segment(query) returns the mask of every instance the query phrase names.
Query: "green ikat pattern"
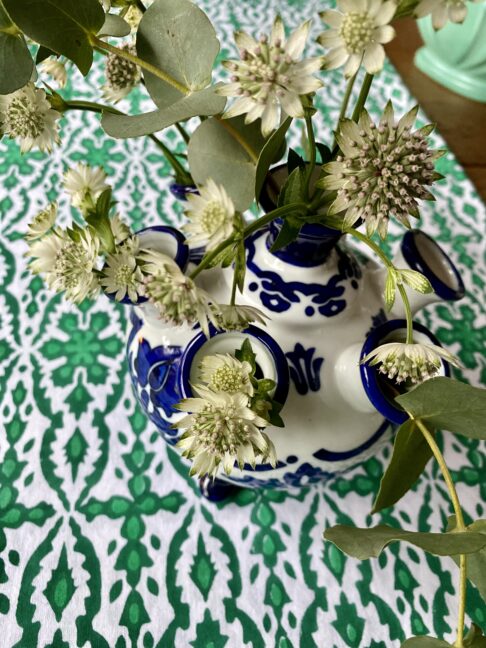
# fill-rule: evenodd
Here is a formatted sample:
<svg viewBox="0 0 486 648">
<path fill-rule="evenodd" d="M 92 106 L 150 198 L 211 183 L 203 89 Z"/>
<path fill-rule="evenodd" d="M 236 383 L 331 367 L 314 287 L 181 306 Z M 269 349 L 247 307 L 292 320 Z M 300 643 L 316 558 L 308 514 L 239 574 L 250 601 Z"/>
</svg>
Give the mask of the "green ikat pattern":
<svg viewBox="0 0 486 648">
<path fill-rule="evenodd" d="M 137 228 L 159 223 L 181 223 L 181 208 L 168 193 L 168 166 L 149 140 L 112 141 L 104 135 L 94 114 L 72 113 L 62 123 L 62 145 L 50 158 L 36 151 L 22 157 L 15 142 L 0 142 L 0 641 L 1 648 L 174 648 L 346 648 L 397 648 L 407 635 L 429 633 L 452 640 L 455 622 L 457 573 L 453 561 L 423 554 L 405 545 L 394 544 L 377 560 L 360 563 L 345 556 L 321 538 L 324 527 L 338 523 L 371 524 L 369 510 L 390 453 L 390 445 L 363 465 L 325 485 L 289 492 L 243 490 L 217 507 L 201 499 L 181 460 L 165 444 L 134 403 L 125 364 L 124 346 L 127 312 L 106 300 L 76 309 L 52 294 L 25 269 L 23 234 L 30 218 L 49 200 L 60 198 L 60 212 L 70 215 L 66 197 L 59 191 L 63 171 L 78 161 L 105 167 L 121 212 Z M 450 152 L 439 163 L 446 178 L 436 186 L 437 202 L 424 206 L 422 227 L 445 247 L 463 272 L 468 294 L 460 304 L 431 307 L 420 317 L 463 362 L 456 376 L 474 384 L 486 384 L 484 285 L 486 280 L 484 256 L 485 208 Z M 235 26 L 251 31 L 267 29 L 278 10 L 292 28 L 325 7 L 314 0 L 205 0 L 200 2 L 215 24 L 228 56 Z M 372 521 L 424 531 L 444 528 L 450 505 L 438 471 L 431 464 L 411 494 Z M 485 517 L 486 475 L 484 443 L 447 437 L 445 453 L 459 487 L 468 516 Z M 399 114 L 414 104 L 395 70 L 388 63 L 372 90 L 368 108 L 376 116 L 391 95 Z M 331 126 L 338 113 L 344 83 L 337 74 L 329 76 L 320 99 L 322 116 L 318 139 L 329 139 Z M 73 71 L 78 96 L 95 101 L 103 72 L 99 61 L 86 81 Z M 486 632 L 486 611 L 476 591 L 470 587 L 467 613 Z M 138 91 L 121 109 L 147 110 L 151 103 Z M 395 226 L 386 244 L 396 247 L 402 232 Z M 163 134 L 168 145 L 179 140 L 171 129 Z M 444 145 L 439 135 L 433 135 L 435 146 Z"/>
</svg>

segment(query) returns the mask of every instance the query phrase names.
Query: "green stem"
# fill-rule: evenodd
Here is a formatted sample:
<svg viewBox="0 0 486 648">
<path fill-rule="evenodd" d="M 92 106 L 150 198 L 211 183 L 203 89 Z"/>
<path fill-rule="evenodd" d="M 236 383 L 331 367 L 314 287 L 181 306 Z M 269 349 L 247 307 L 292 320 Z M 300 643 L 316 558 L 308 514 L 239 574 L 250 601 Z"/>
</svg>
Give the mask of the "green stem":
<svg viewBox="0 0 486 648">
<path fill-rule="evenodd" d="M 233 277 L 232 290 L 230 300 L 230 305 L 233 306 L 235 305 L 236 294 L 237 286 L 236 272 L 233 273 Z"/>
<path fill-rule="evenodd" d="M 374 251 L 377 256 L 381 259 L 387 269 L 395 269 L 395 267 L 378 245 L 367 236 L 354 228 L 348 228 L 343 231 L 350 234 L 365 244 Z M 398 289 L 403 302 L 407 325 L 407 331 L 406 344 L 413 344 L 413 320 L 409 298 L 402 284 L 398 284 Z"/>
<path fill-rule="evenodd" d="M 367 73 L 364 79 L 362 87 L 355 107 L 353 112 L 352 119 L 353 121 L 358 122 L 361 112 L 364 107 L 370 90 L 374 75 Z"/>
<path fill-rule="evenodd" d="M 439 466 L 449 492 L 456 518 L 457 530 L 462 532 L 466 531 L 466 527 L 458 495 L 452 477 L 434 437 L 425 425 L 420 419 L 414 419 L 412 415 L 408 413 L 410 417 L 419 428 L 428 444 Z M 464 648 L 463 640 L 464 634 L 466 594 L 467 576 L 467 560 L 465 555 L 461 554 L 460 559 L 459 607 L 458 616 L 457 638 L 455 644 L 455 648 Z"/>
<path fill-rule="evenodd" d="M 338 130 L 340 121 L 345 117 L 347 109 L 352 92 L 357 76 L 357 72 L 349 79 L 343 99 L 340 112 L 338 119 L 336 130 Z M 336 139 L 333 140 L 332 151 L 336 146 Z"/>
<path fill-rule="evenodd" d="M 188 144 L 190 139 L 189 135 L 182 125 L 178 122 L 176 122 L 175 125 L 176 128 L 182 137 L 185 143 Z"/>
<path fill-rule="evenodd" d="M 161 150 L 171 165 L 178 180 L 185 185 L 194 183 L 191 177 L 174 155 L 166 146 L 163 142 L 158 139 L 153 133 L 148 136 Z M 104 112 L 108 112 L 119 115 L 124 115 L 126 114 L 110 106 L 88 101 L 77 100 L 75 101 L 64 101 L 64 110 L 81 110 L 101 114 Z"/>
<path fill-rule="evenodd" d="M 189 94 L 189 89 L 171 76 L 157 67 L 145 61 L 127 50 L 123 50 L 114 46 L 107 42 L 100 39 L 92 33 L 90 36 L 91 44 L 100 50 L 105 52 L 107 51 L 119 57 L 129 61 L 167 83 L 185 95 Z"/>
<path fill-rule="evenodd" d="M 141 13 L 145 13 L 146 9 L 145 5 L 143 4 L 141 0 L 136 0 L 135 3 L 136 7 L 140 10 Z"/>
<path fill-rule="evenodd" d="M 278 208 L 268 213 L 246 226 L 243 232 L 243 240 L 277 218 L 287 215 L 303 208 L 307 208 L 306 203 L 291 203 Z M 221 243 L 204 257 L 201 262 L 194 270 L 189 277 L 193 279 L 203 270 L 207 268 L 212 262 L 216 258 L 228 247 L 232 244 L 236 242 L 236 237 L 233 235 Z"/>
<path fill-rule="evenodd" d="M 306 167 L 306 172 L 305 183 L 304 183 L 307 199 L 311 198 L 314 194 L 310 186 L 313 174 L 316 164 L 316 149 L 315 138 L 312 121 L 312 117 L 308 111 L 306 111 L 305 120 L 310 151 L 310 159 L 308 164 Z"/>
</svg>

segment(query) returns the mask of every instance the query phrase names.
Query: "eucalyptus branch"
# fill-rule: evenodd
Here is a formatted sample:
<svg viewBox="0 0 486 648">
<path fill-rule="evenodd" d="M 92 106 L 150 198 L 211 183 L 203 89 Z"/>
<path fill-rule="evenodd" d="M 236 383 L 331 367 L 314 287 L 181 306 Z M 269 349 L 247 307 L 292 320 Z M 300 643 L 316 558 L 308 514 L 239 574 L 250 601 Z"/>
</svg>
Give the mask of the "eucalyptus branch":
<svg viewBox="0 0 486 648">
<path fill-rule="evenodd" d="M 456 518 L 457 526 L 457 530 L 462 532 L 466 531 L 466 527 L 458 495 L 451 475 L 444 458 L 433 436 L 424 423 L 419 419 L 415 419 L 411 414 L 407 412 L 410 417 L 420 430 L 428 444 L 439 466 L 449 492 Z M 467 573 L 467 556 L 461 553 L 460 558 L 459 606 L 458 617 L 457 638 L 455 644 L 456 648 L 464 648 L 463 640 L 464 636 L 465 611 L 466 597 Z"/>
<path fill-rule="evenodd" d="M 363 82 L 359 96 L 353 112 L 352 119 L 353 121 L 358 122 L 360 114 L 364 107 L 371 87 L 373 81 L 374 75 L 366 73 Z"/>
</svg>

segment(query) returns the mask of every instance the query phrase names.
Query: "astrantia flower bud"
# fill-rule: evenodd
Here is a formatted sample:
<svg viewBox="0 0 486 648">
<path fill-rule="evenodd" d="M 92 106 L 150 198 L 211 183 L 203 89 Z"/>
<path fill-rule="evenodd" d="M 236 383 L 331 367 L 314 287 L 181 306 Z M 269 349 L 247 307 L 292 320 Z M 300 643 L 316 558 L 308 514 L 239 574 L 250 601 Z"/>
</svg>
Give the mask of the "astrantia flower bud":
<svg viewBox="0 0 486 648">
<path fill-rule="evenodd" d="M 48 207 L 41 211 L 36 215 L 28 226 L 28 230 L 25 237 L 28 242 L 31 242 L 42 237 L 50 230 L 51 230 L 55 223 L 57 214 L 57 203 L 53 202 Z"/>
<path fill-rule="evenodd" d="M 250 306 L 232 305 L 219 305 L 219 313 L 216 315 L 217 327 L 227 331 L 242 331 L 248 328 L 250 324 L 255 322 L 266 325 L 266 315 L 258 309 Z"/>
<path fill-rule="evenodd" d="M 398 383 L 408 381 L 413 384 L 422 382 L 437 375 L 441 366 L 441 358 L 454 365 L 459 366 L 457 359 L 450 353 L 438 345 L 416 344 L 393 342 L 380 346 L 363 358 L 362 363 L 368 363 L 372 366 L 380 364 L 379 371 L 384 374 L 390 379 L 394 379 Z"/>
<path fill-rule="evenodd" d="M 103 89 L 103 94 L 105 98 L 116 103 L 128 95 L 131 91 L 140 81 L 141 76 L 139 67 L 135 64 L 111 52 L 107 57 L 105 71 L 106 79 L 106 83 Z M 136 56 L 136 50 L 133 45 L 125 44 L 119 48 Z"/>
<path fill-rule="evenodd" d="M 53 78 L 57 83 L 60 88 L 64 88 L 67 82 L 67 73 L 66 68 L 64 63 L 57 58 L 49 57 L 42 62 L 40 66 L 41 70 Z"/>
<path fill-rule="evenodd" d="M 36 147 L 45 152 L 51 152 L 54 143 L 59 143 L 60 139 L 58 132 L 57 120 L 61 117 L 60 113 L 52 109 L 46 93 L 43 89 L 35 87 L 30 81 L 26 86 L 8 95 L 0 95 L 0 133 L 4 133 L 11 138 L 19 140 L 21 151 L 24 153 Z"/>
<path fill-rule="evenodd" d="M 462 23 L 465 19 L 467 15 L 467 0 L 421 0 L 414 11 L 415 17 L 420 18 L 431 14 L 432 18 L 432 22 L 434 29 L 440 29 L 444 27 L 448 20 L 454 23 Z M 469 0 L 476 3 L 484 1 L 482 0 Z"/>
</svg>

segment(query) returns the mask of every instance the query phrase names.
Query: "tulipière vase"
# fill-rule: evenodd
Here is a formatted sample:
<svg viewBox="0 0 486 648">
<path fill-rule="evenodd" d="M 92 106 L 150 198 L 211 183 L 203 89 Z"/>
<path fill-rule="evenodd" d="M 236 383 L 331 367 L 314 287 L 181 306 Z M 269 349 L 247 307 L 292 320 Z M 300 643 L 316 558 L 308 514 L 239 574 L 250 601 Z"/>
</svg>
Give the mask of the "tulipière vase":
<svg viewBox="0 0 486 648">
<path fill-rule="evenodd" d="M 214 353 L 233 353 L 249 337 L 262 374 L 276 382 L 274 399 L 284 405 L 281 414 L 286 426 L 265 429 L 275 445 L 278 461 L 276 467 L 266 463 L 234 469 L 229 476 L 201 480 L 202 493 L 211 499 L 223 498 L 232 487 L 275 488 L 297 487 L 327 479 L 354 466 L 376 453 L 394 426 L 403 422 L 406 417 L 395 402 L 389 386 L 375 368 L 359 363 L 362 358 L 380 344 L 402 338 L 406 326 L 399 302 L 387 315 L 383 303 L 384 272 L 374 261 L 349 250 L 340 231 L 317 225 L 304 225 L 296 242 L 276 252 L 269 251 L 282 223 L 276 221 L 247 240 L 247 270 L 243 294 L 239 296 L 238 303 L 256 307 L 268 316 L 268 326 L 251 326 L 244 332 L 223 332 L 212 329 L 208 339 L 198 327 L 165 325 L 151 304 L 142 300 L 132 308 L 127 351 L 130 374 L 137 399 L 166 442 L 175 449 L 181 431 L 173 426 L 183 415 L 174 408 L 181 398 L 192 396 L 191 383 L 196 382 L 202 356 Z M 464 285 L 455 266 L 438 244 L 420 230 L 405 232 L 395 263 L 397 267 L 419 270 L 430 280 L 435 292 L 427 295 L 409 292 L 413 312 L 434 301 L 460 299 L 464 293 Z M 192 256 L 181 233 L 169 226 L 147 228 L 138 233 L 143 247 L 155 249 L 171 256 L 183 271 L 190 271 L 201 256 Z M 229 303 L 232 279 L 231 269 L 215 268 L 198 274 L 197 283 L 219 303 Z M 440 344 L 426 327 L 415 324 L 415 341 Z M 441 374 L 448 375 L 449 369 L 444 361 Z"/>
</svg>

